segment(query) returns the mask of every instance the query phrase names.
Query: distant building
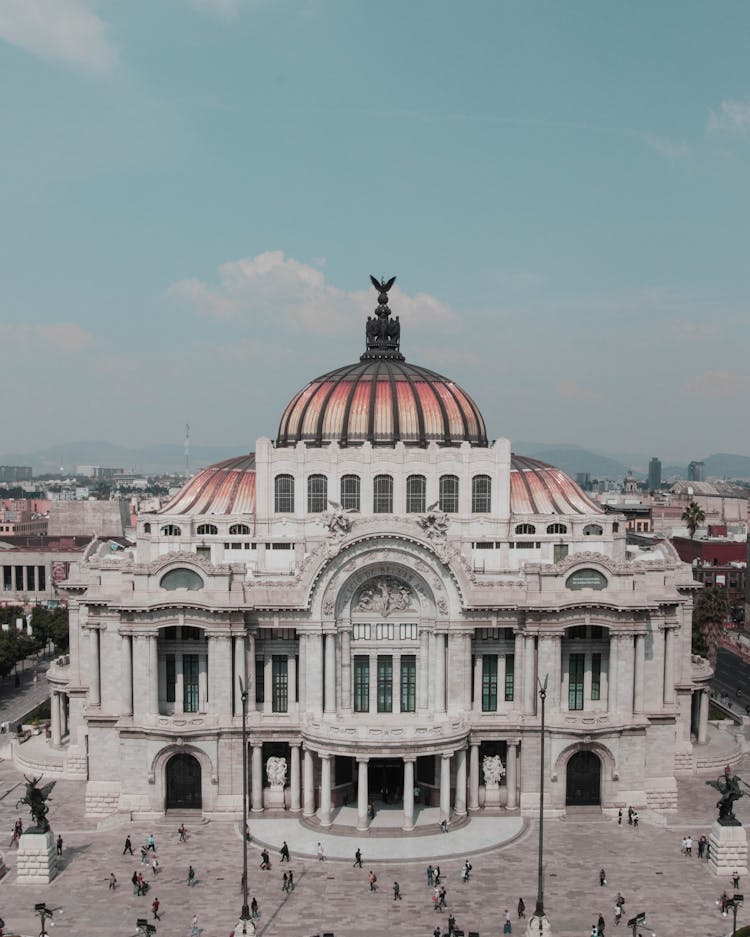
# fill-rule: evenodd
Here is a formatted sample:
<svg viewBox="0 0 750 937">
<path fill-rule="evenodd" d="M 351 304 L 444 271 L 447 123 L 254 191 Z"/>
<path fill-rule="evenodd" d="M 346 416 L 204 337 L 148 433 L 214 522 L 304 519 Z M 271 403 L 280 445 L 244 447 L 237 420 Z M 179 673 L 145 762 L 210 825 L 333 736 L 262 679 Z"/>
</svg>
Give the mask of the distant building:
<svg viewBox="0 0 750 937">
<path fill-rule="evenodd" d="M 0 499 L 0 537 L 19 536 L 46 535 L 48 523 L 47 514 L 49 510 L 49 502 L 41 499 L 9 499 Z"/>
<path fill-rule="evenodd" d="M 661 485 L 662 469 L 662 465 L 661 460 L 656 457 L 652 457 L 649 463 L 648 472 L 648 487 L 649 491 L 658 491 Z"/>
<path fill-rule="evenodd" d="M 0 466 L 0 482 L 16 482 L 28 480 L 32 479 L 32 468 L 28 466 Z"/>
<path fill-rule="evenodd" d="M 691 461 L 688 466 L 688 481 L 704 481 L 704 461 Z"/>
<path fill-rule="evenodd" d="M 111 479 L 124 473 L 123 468 L 113 468 L 94 465 L 79 465 L 76 470 L 76 474 L 98 480 L 102 480 Z"/>
<path fill-rule="evenodd" d="M 589 472 L 577 472 L 576 475 L 576 483 L 585 491 L 591 491 L 592 489 L 591 477 Z"/>
<path fill-rule="evenodd" d="M 638 484 L 637 480 L 633 476 L 631 470 L 628 470 L 627 476 L 624 480 L 623 485 L 623 491 L 626 493 L 634 493 L 638 491 Z"/>
<path fill-rule="evenodd" d="M 734 620 L 742 620 L 746 589 L 747 539 L 732 539 L 727 534 L 726 525 L 709 525 L 708 536 L 693 538 L 675 536 L 671 541 L 681 559 L 685 562 L 692 563 L 694 579 L 708 586 L 715 586 L 726 590 L 731 606 L 730 613 Z"/>
</svg>

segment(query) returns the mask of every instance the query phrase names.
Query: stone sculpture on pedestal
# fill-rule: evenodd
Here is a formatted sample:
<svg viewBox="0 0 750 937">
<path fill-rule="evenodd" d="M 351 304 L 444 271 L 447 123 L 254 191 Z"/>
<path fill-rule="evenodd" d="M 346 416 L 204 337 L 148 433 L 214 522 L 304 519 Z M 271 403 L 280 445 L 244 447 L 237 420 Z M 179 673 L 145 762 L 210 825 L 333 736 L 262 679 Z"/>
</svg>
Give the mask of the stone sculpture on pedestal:
<svg viewBox="0 0 750 937">
<path fill-rule="evenodd" d="M 736 872 L 740 875 L 748 875 L 747 862 L 747 836 L 744 828 L 734 813 L 734 803 L 744 795 L 741 786 L 750 787 L 727 766 L 723 775 L 715 781 L 705 782 L 719 791 L 721 796 L 716 805 L 719 811 L 719 817 L 713 824 L 709 838 L 710 848 L 709 868 L 716 874 L 730 875 Z"/>
<path fill-rule="evenodd" d="M 488 755 L 483 758 L 482 765 L 485 784 L 485 793 L 484 802 L 485 806 L 501 806 L 501 795 L 500 782 L 505 775 L 505 770 L 500 755 Z"/>
<path fill-rule="evenodd" d="M 40 777 L 30 779 L 26 777 L 26 794 L 17 802 L 17 806 L 28 805 L 35 825 L 21 835 L 18 852 L 17 877 L 19 884 L 48 884 L 58 871 L 54 837 L 47 818 L 49 810 L 47 803 L 55 782 L 39 787 Z"/>
<path fill-rule="evenodd" d="M 287 773 L 287 763 L 285 757 L 274 756 L 270 756 L 266 763 L 266 773 L 269 786 L 264 792 L 264 805 L 270 808 L 284 808 L 285 804 L 284 797 L 284 790 Z"/>
</svg>

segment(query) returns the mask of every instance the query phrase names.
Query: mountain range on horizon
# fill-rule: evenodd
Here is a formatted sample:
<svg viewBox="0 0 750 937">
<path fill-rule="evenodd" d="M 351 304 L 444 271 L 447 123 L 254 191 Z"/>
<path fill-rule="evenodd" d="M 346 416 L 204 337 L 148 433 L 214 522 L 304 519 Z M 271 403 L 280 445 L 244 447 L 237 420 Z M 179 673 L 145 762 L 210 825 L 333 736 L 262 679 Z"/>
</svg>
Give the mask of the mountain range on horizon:
<svg viewBox="0 0 750 937">
<path fill-rule="evenodd" d="M 79 465 L 94 465 L 120 468 L 146 474 L 185 472 L 184 445 L 176 443 L 161 443 L 136 447 L 128 447 L 102 440 L 70 442 L 25 453 L 9 453 L 0 455 L 0 465 L 30 465 L 35 475 L 58 473 L 62 464 L 65 474 L 72 474 Z M 522 441 L 514 444 L 514 452 L 552 464 L 574 477 L 578 473 L 588 473 L 593 478 L 621 479 L 630 469 L 638 478 L 647 475 L 649 457 L 636 453 L 608 453 L 573 444 L 556 444 Z M 704 477 L 750 479 L 750 456 L 731 453 L 715 453 L 704 458 Z M 213 463 L 242 454 L 242 447 L 229 445 L 193 445 L 190 449 L 189 469 L 191 473 Z M 687 466 L 663 461 L 662 478 L 687 476 Z"/>
</svg>

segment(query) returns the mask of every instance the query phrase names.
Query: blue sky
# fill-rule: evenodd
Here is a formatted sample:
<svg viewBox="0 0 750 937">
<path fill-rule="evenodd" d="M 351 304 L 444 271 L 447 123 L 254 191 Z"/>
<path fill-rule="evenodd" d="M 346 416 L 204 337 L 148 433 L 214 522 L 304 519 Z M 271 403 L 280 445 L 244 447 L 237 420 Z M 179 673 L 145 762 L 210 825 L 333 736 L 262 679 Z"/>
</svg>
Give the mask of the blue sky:
<svg viewBox="0 0 750 937">
<path fill-rule="evenodd" d="M 129 445 L 180 440 L 187 420 L 195 442 L 250 449 L 258 435 L 274 435 L 284 403 L 310 378 L 360 355 L 366 316 L 376 302 L 367 275 L 399 275 L 391 306 L 401 317 L 406 359 L 448 374 L 466 387 L 482 408 L 490 434 L 687 459 L 719 451 L 750 452 L 746 432 L 750 186 L 750 4 L 673 2 L 326 2 L 322 0 L 0 0 L 0 93 L 4 123 L 0 151 L 0 333 L 4 450 L 19 452 L 76 439 L 107 439 Z"/>
</svg>

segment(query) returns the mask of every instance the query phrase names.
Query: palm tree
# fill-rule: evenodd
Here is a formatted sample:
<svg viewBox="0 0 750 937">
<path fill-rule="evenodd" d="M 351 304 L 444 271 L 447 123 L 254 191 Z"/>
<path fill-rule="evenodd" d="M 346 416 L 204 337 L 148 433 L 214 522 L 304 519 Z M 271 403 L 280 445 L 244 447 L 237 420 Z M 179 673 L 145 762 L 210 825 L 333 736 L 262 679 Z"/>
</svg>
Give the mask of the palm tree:
<svg viewBox="0 0 750 937">
<path fill-rule="evenodd" d="M 726 590 L 715 586 L 711 585 L 705 587 L 699 595 L 695 603 L 693 613 L 693 631 L 698 631 L 705 643 L 709 660 L 715 664 L 719 638 L 729 617 L 730 605 Z"/>
<path fill-rule="evenodd" d="M 699 504 L 692 500 L 682 513 L 681 518 L 685 522 L 690 534 L 691 541 L 693 539 L 698 528 L 705 520 L 705 514 Z"/>
</svg>

